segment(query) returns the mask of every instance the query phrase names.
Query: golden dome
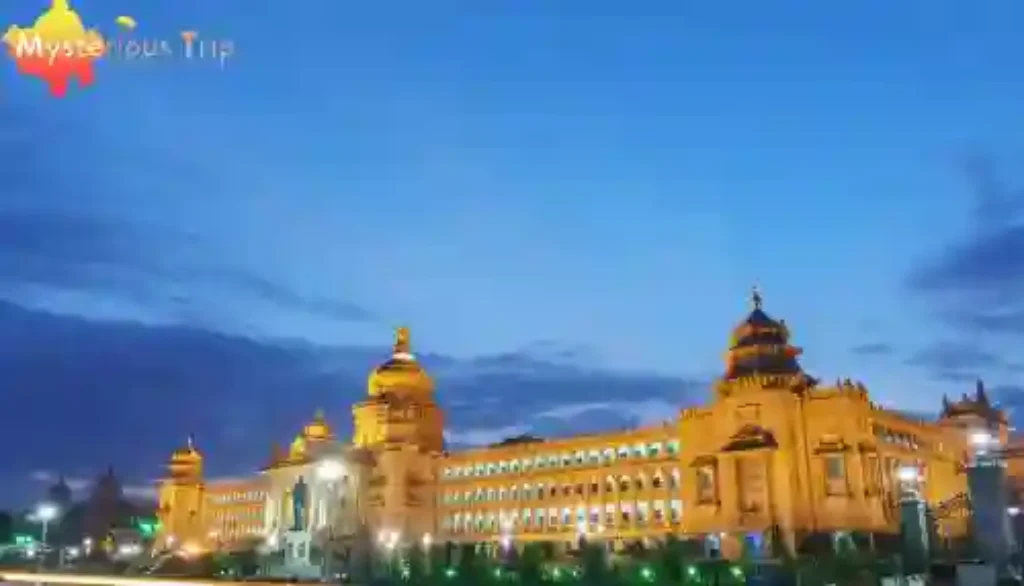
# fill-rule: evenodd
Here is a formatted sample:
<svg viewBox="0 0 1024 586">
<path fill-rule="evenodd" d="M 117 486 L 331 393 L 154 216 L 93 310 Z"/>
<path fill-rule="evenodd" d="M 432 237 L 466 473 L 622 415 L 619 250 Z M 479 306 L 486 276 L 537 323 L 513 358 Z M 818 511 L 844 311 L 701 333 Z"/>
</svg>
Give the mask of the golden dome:
<svg viewBox="0 0 1024 586">
<path fill-rule="evenodd" d="M 301 433 L 293 441 L 290 447 L 288 455 L 288 460 L 298 460 L 303 459 L 306 455 L 307 442 Z"/>
<path fill-rule="evenodd" d="M 193 437 L 190 435 L 185 446 L 176 450 L 172 453 L 169 467 L 172 477 L 193 477 L 201 474 L 203 461 L 202 455 L 195 447 Z"/>
<path fill-rule="evenodd" d="M 202 454 L 195 448 L 193 436 L 190 435 L 185 446 L 174 451 L 171 458 L 172 464 L 186 464 L 202 461 Z"/>
<path fill-rule="evenodd" d="M 303 428 L 302 437 L 308 441 L 321 441 L 331 439 L 335 436 L 325 419 L 325 415 L 322 409 L 318 409 L 315 414 L 313 420 Z"/>
<path fill-rule="evenodd" d="M 384 393 L 411 391 L 415 392 L 432 393 L 434 386 L 432 379 L 419 364 L 410 350 L 409 329 L 404 327 L 396 329 L 396 335 L 392 358 L 375 368 L 369 376 L 368 385 L 369 395 L 374 396 Z"/>
<path fill-rule="evenodd" d="M 291 444 L 288 454 L 288 460 L 301 460 L 305 458 L 310 444 L 316 444 L 334 439 L 335 437 L 332 430 L 326 421 L 324 412 L 319 408 L 316 412 L 312 421 L 304 426 L 302 430 L 295 438 Z"/>
</svg>

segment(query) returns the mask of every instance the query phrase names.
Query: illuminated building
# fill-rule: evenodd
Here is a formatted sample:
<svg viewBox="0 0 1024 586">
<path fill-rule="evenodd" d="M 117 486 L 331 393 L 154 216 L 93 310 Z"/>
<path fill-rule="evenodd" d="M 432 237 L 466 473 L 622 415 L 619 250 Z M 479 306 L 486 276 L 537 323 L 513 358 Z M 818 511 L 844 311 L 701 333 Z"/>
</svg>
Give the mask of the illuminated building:
<svg viewBox="0 0 1024 586">
<path fill-rule="evenodd" d="M 939 419 L 925 422 L 875 405 L 863 384 L 847 379 L 825 385 L 803 371 L 786 322 L 769 317 L 755 291 L 750 313 L 734 328 L 725 357 L 725 372 L 714 384 L 709 405 L 665 414 L 666 423 L 631 430 L 556 439 L 517 438 L 489 447 L 447 452 L 443 445 L 443 413 L 434 400 L 434 382 L 411 353 L 408 330 L 399 329 L 392 358 L 371 371 L 367 399 L 353 406 L 354 435 L 350 444 L 337 441 L 320 415 L 297 437 L 288 453 L 278 453 L 263 473 L 231 493 L 254 493 L 263 508 L 262 534 L 274 542 L 287 518 L 288 489 L 299 475 L 314 479 L 316 466 L 325 459 L 342 461 L 349 483 L 339 493 L 317 493 L 348 514 L 346 523 L 327 522 L 335 536 L 353 536 L 359 527 L 409 545 L 420 540 L 487 543 L 507 547 L 542 541 L 573 549 L 584 538 L 620 550 L 637 543 L 652 544 L 670 535 L 699 540 L 703 547 L 734 557 L 745 548 L 762 548 L 774 540 L 790 549 L 810 534 L 895 534 L 899 528 L 901 496 L 911 491 L 939 512 L 939 534 L 954 538 L 966 532 L 965 512 L 950 504 L 964 501 L 970 435 L 984 429 L 1006 442 L 1006 418 L 989 404 L 982 388 L 955 404 L 945 400 Z M 201 458 L 192 447 L 174 453 L 168 478 L 161 488 L 161 512 L 168 535 L 196 538 L 225 529 L 205 509 L 217 510 L 208 487 L 204 495 Z"/>
</svg>

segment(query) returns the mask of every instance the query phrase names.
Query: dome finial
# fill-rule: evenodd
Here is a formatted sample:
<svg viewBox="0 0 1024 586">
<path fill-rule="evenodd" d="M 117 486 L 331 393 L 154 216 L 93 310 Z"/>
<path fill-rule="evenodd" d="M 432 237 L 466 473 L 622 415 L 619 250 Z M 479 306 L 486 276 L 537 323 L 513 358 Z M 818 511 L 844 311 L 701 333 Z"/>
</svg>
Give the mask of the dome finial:
<svg viewBox="0 0 1024 586">
<path fill-rule="evenodd" d="M 188 449 L 194 451 L 195 447 L 194 436 L 193 434 L 189 434 L 187 437 L 187 445 Z"/>
<path fill-rule="evenodd" d="M 410 355 L 410 333 L 409 328 L 404 326 L 396 329 L 394 348 L 394 355 Z"/>
<path fill-rule="evenodd" d="M 314 420 L 317 422 L 323 422 L 325 419 L 325 412 L 323 408 L 316 408 L 314 415 Z"/>
<path fill-rule="evenodd" d="M 751 301 L 755 310 L 759 310 L 762 308 L 763 300 L 761 293 L 760 287 L 756 284 L 752 288 L 751 297 Z"/>
</svg>

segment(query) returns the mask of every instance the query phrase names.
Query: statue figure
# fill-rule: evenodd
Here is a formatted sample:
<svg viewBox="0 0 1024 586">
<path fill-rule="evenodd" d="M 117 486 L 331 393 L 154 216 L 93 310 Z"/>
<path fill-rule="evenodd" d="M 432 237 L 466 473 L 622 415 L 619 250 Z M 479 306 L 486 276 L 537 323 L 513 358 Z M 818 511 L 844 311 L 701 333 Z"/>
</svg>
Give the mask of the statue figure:
<svg viewBox="0 0 1024 586">
<path fill-rule="evenodd" d="M 293 488 L 292 500 L 293 510 L 293 531 L 302 531 L 306 529 L 306 516 L 308 492 L 308 487 L 301 475 Z"/>
</svg>

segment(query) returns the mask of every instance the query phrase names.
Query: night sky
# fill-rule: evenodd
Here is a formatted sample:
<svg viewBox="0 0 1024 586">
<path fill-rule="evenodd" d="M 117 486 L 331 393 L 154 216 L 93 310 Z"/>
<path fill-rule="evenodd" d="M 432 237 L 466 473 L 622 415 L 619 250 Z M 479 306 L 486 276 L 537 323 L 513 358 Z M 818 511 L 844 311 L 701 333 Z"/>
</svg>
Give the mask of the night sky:
<svg viewBox="0 0 1024 586">
<path fill-rule="evenodd" d="M 414 349 L 435 376 L 453 444 L 489 442 L 520 432 L 559 434 L 670 419 L 678 407 L 705 401 L 733 326 L 746 315 L 751 285 L 760 284 L 768 313 L 789 323 L 809 372 L 825 380 L 862 379 L 878 402 L 913 412 L 935 413 L 942 395 L 972 391 L 978 375 L 1007 407 L 1024 401 L 1024 142 L 1024 4 L 1014 0 L 978 2 L 697 2 L 673 0 L 301 2 L 254 10 L 252 2 L 72 0 L 86 24 L 115 35 L 114 17 L 128 13 L 139 22 L 136 37 L 173 39 L 182 28 L 236 43 L 237 55 L 227 65 L 175 59 L 100 64 L 96 85 L 57 101 L 6 61 L 0 69 L 0 436 L 0 503 L 28 504 L 58 472 L 79 486 L 111 464 L 135 494 L 144 494 L 171 451 L 193 432 L 214 476 L 250 473 L 322 406 L 341 435 L 351 428 L 349 408 L 365 391 L 367 372 L 388 355 L 394 326 L 411 326 Z M 0 4 L 0 23 L 30 24 L 46 1 L 22 0 Z"/>
</svg>

